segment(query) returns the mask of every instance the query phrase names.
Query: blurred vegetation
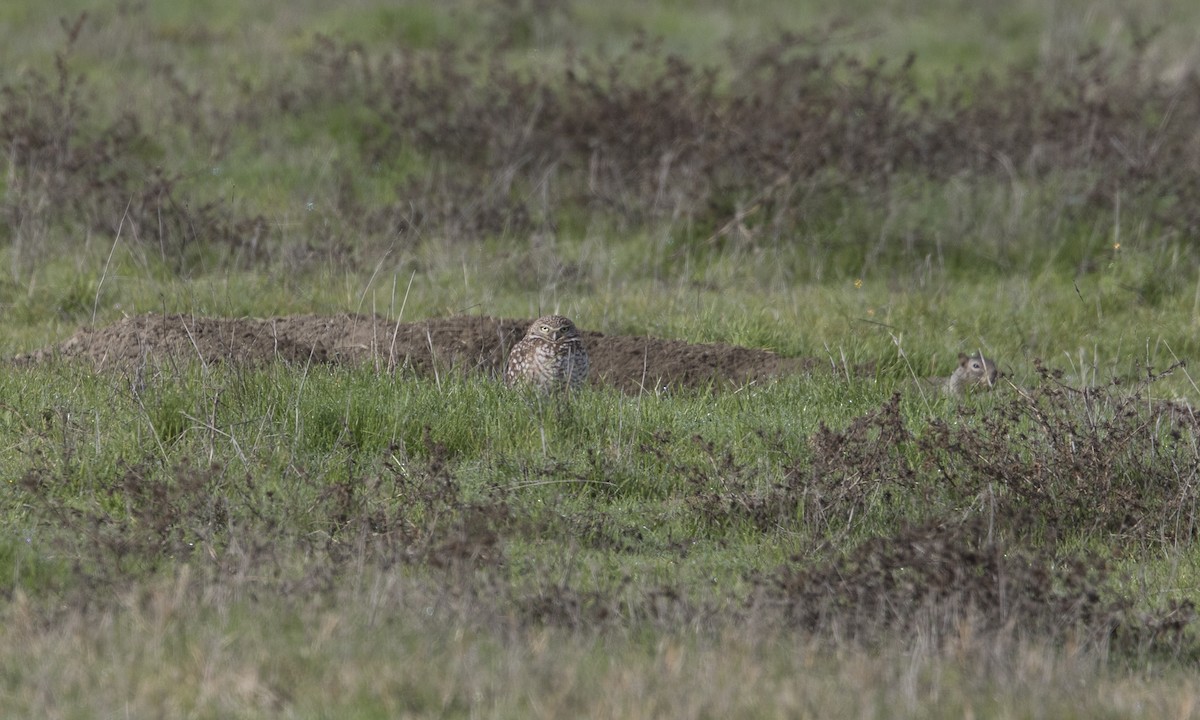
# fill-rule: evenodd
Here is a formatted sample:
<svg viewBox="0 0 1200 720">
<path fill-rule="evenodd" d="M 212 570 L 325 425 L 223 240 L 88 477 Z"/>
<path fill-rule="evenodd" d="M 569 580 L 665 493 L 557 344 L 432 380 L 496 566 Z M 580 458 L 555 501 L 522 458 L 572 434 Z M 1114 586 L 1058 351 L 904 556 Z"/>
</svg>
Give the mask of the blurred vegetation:
<svg viewBox="0 0 1200 720">
<path fill-rule="evenodd" d="M 507 393 L 489 378 L 281 362 L 264 368 L 147 358 L 134 370 L 101 372 L 66 360 L 9 368 L 0 378 L 0 528 L 1 707 L 15 714 L 270 715 L 655 715 L 772 714 L 782 707 L 822 715 L 926 716 L 948 698 L 952 713 L 1099 715 L 1116 706 L 1182 714 L 1194 699 L 1195 630 L 1196 388 L 1185 363 L 1200 350 L 1200 50 L 1200 5 L 1166 0 L 1034 2 L 670 2 L 528 0 L 379 3 L 65 3 L 0 6 L 0 349 L 11 356 L 147 311 L 233 317 L 352 311 L 408 320 L 463 313 L 525 318 L 561 309 L 587 330 L 739 344 L 817 360 L 820 371 L 744 388 L 631 396 L 599 387 L 561 404 Z M 994 395 L 957 400 L 919 395 L 911 378 L 948 372 L 961 350 L 997 356 L 1010 382 Z M 111 648 L 121 662 L 79 663 L 78 647 L 98 658 Z"/>
</svg>

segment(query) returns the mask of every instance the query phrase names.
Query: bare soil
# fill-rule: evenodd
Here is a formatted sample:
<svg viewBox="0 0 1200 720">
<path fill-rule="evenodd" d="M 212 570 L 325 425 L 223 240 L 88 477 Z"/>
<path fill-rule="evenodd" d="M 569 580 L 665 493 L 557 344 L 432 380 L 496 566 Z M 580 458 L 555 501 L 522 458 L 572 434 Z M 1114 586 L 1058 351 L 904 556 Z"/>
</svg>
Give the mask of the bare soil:
<svg viewBox="0 0 1200 720">
<path fill-rule="evenodd" d="M 306 315 L 260 319 L 148 314 L 127 318 L 105 328 L 83 328 L 62 343 L 15 357 L 16 364 L 32 364 L 55 358 L 89 359 L 99 369 L 136 367 L 140 364 L 194 358 L 203 362 L 259 364 L 276 361 L 298 364 L 336 363 L 357 364 L 372 363 L 383 372 L 406 369 L 425 374 L 450 368 L 499 375 L 510 347 L 521 338 L 532 319 L 504 319 L 481 316 L 456 316 L 401 324 L 376 315 Z M 641 336 L 613 336 L 583 331 L 592 363 L 591 382 L 612 385 L 631 393 L 690 387 L 728 388 L 796 372 L 807 372 L 822 363 L 814 358 L 786 358 L 769 351 L 717 343 L 699 344 Z"/>
</svg>

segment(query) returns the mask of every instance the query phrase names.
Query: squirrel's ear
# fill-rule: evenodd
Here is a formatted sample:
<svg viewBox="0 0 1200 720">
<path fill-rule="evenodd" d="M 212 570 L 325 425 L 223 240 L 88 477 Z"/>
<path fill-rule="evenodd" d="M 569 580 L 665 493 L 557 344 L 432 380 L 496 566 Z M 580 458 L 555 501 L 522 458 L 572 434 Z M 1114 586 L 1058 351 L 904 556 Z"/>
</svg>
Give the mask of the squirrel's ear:
<svg viewBox="0 0 1200 720">
<path fill-rule="evenodd" d="M 966 363 L 969 357 L 964 353 L 960 352 L 958 355 L 959 364 L 962 365 Z"/>
</svg>

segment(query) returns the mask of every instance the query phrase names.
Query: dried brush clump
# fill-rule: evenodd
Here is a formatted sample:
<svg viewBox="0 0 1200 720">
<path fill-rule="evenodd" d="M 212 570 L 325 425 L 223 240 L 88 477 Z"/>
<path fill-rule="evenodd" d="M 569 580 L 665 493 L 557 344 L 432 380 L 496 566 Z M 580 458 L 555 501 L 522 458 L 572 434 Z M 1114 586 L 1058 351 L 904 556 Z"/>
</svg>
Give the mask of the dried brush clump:
<svg viewBox="0 0 1200 720">
<path fill-rule="evenodd" d="M 789 565 L 757 577 L 750 603 L 755 613 L 775 614 L 809 632 L 868 643 L 893 641 L 897 637 L 937 647 L 968 634 L 982 638 L 1069 641 L 1106 652 L 1175 654 L 1194 651 L 1195 606 L 1185 601 L 1146 611 L 1124 592 L 1102 558 L 1081 556 L 1058 558 L 1020 542 L 1000 538 L 985 517 L 976 515 L 959 522 L 934 522 L 907 527 L 894 534 L 869 539 L 843 556 L 835 556 L 822 563 Z"/>
<path fill-rule="evenodd" d="M 704 628 L 717 628 L 730 618 L 708 604 L 691 602 L 675 588 L 664 586 L 637 589 L 629 577 L 617 588 L 580 590 L 563 583 L 548 583 L 529 594 L 507 593 L 516 613 L 514 618 L 520 625 L 534 627 L 554 626 L 587 631 L 634 627 L 649 627 L 676 631 L 683 627 Z"/>
<path fill-rule="evenodd" d="M 853 530 L 870 514 L 880 515 L 888 505 L 915 496 L 929 497 L 929 480 L 920 475 L 913 456 L 918 439 L 901 413 L 901 396 L 897 394 L 879 408 L 853 419 L 844 430 L 833 430 L 822 422 L 802 451 L 789 451 L 781 438 L 760 438 L 781 461 L 782 473 L 738 462 L 728 448 L 721 449 L 699 437 L 695 439 L 703 454 L 701 462 L 676 466 L 695 488 L 688 502 L 699 518 L 710 525 L 721 526 L 746 522 L 762 532 L 803 532 L 806 536 L 825 537 Z"/>
<path fill-rule="evenodd" d="M 8 228 L 16 244 L 31 249 L 43 244 L 50 229 L 65 230 L 68 237 L 82 238 L 95 231 L 110 237 L 119 235 L 160 249 L 181 268 L 187 250 L 214 244 L 225 249 L 233 248 L 253 254 L 268 229 L 263 217 L 240 217 L 221 201 L 196 202 L 181 189 L 182 176 L 162 169 L 163 156 L 168 152 L 161 141 L 146 130 L 135 113 L 127 109 L 111 119 L 97 118 L 85 76 L 72 67 L 71 50 L 86 22 L 86 13 L 70 24 L 63 23 L 67 34 L 65 47 L 56 54 L 55 75 L 50 78 L 34 70 L 0 85 L 0 146 L 8 180 L 0 206 L 0 227 Z"/>
<path fill-rule="evenodd" d="M 262 77 L 242 77 L 232 94 L 185 77 L 168 63 L 155 70 L 159 116 L 135 107 L 106 110 L 70 60 L 84 17 L 67 27 L 67 41 L 53 71 L 24 73 L 0 87 L 0 131 L 7 182 L 1 211 L 8 231 L 35 247 L 48 230 L 123 232 L 175 256 L 214 246 L 250 260 L 267 257 L 273 230 L 261 216 L 239 214 L 225 202 L 192 197 L 204 183 L 182 171 L 172 152 L 181 139 L 211 150 L 212 162 L 233 162 L 240 151 L 280 143 L 279 124 L 293 123 L 329 140 L 335 164 L 329 235 L 401 241 L 519 237 L 594 218 L 617 230 L 668 225 L 684 247 L 761 247 L 837 241 L 820 231 L 855 204 L 885 205 L 897 188 L 948 181 L 986 188 L 1021 182 L 1047 191 L 1055 218 L 1087 224 L 1098 208 L 1146 218 L 1173 237 L 1200 229 L 1200 79 L 1192 75 L 1167 82 L 1145 69 L 1148 38 L 1135 37 L 1129 59 L 1085 48 L 1073 61 L 944 78 L 936 89 L 919 87 L 912 57 L 869 63 L 829 51 L 828 37 L 792 35 L 730 55 L 718 71 L 671 54 L 658 42 L 644 39 L 617 56 L 572 54 L 560 70 L 530 69 L 511 60 L 510 48 L 533 31 L 529 19 L 551 6 L 558 23 L 570 18 L 567 7 L 538 1 L 495 8 L 496 37 L 488 46 L 378 51 L 320 36 L 298 60 Z M 1025 254 L 999 240 L 998 252 L 1013 261 Z M 1183 261 L 1200 265 L 1200 255 L 1180 245 Z M 945 251 L 978 238 L 946 239 Z"/>
<path fill-rule="evenodd" d="M 1039 365 L 1041 383 L 986 407 L 961 407 L 955 421 L 935 419 L 919 432 L 903 417 L 899 395 L 837 432 L 824 426 L 812 437 L 807 450 L 788 459 L 783 479 L 764 489 L 761 475 L 749 476 L 716 459 L 697 465 L 699 485 L 723 489 L 695 495 L 696 506 L 709 523 L 748 522 L 763 530 L 800 534 L 813 540 L 811 549 L 776 571 L 754 578 L 753 611 L 776 612 L 808 631 L 876 642 L 899 634 L 944 640 L 970 627 L 973 631 L 1080 641 L 1125 652 L 1193 652 L 1194 608 L 1187 602 L 1146 607 L 1130 597 L 1127 584 L 1111 570 L 1108 560 L 1188 544 L 1196 539 L 1200 461 L 1196 417 L 1186 404 L 1148 400 L 1149 387 L 1175 366 L 1127 388 L 1115 383 L 1106 387 L 1073 388 Z M 846 554 L 830 539 L 868 537 Z M 1088 554 L 1072 549 L 1083 545 L 1105 548 Z"/>
<path fill-rule="evenodd" d="M 128 466 L 108 482 L 94 482 L 86 498 L 66 499 L 59 488 L 75 485 L 69 475 L 48 467 L 29 470 L 16 487 L 33 520 L 48 531 L 41 541 L 55 548 L 62 557 L 72 558 L 68 581 L 63 584 L 70 601 L 85 609 L 106 602 L 111 593 L 125 587 L 131 579 L 149 575 L 172 563 L 219 558 L 229 546 L 225 532 L 232 520 L 231 501 L 237 502 L 236 492 L 247 487 L 231 488 L 223 482 L 221 468 L 176 467 L 173 482 L 165 482 L 147 465 Z M 226 492 L 214 491 L 223 485 Z"/>
<path fill-rule="evenodd" d="M 715 240 L 737 228 L 754 243 L 788 240 L 822 198 L 885 193 L 897 177 L 1010 179 L 1073 178 L 1064 192 L 1086 199 L 1081 208 L 1144 200 L 1151 215 L 1169 228 L 1200 228 L 1200 153 L 1195 130 L 1200 109 L 1195 77 L 1184 79 L 1185 87 L 1149 79 L 1139 61 L 1148 44 L 1143 37 L 1134 42 L 1134 61 L 1121 63 L 1110 54 L 1087 50 L 1073 62 L 993 75 L 950 77 L 935 91 L 918 90 L 912 69 L 915 59 L 869 64 L 828 52 L 822 38 L 785 35 L 774 43 L 732 59 L 731 78 L 664 52 L 660 44 L 644 40 L 616 58 L 575 57 L 559 78 L 538 75 L 506 65 L 499 48 L 399 51 L 373 55 L 361 47 L 321 37 L 307 56 L 308 82 L 279 90 L 279 106 L 292 112 L 336 102 L 360 104 L 371 111 L 360 127 L 362 161 L 368 167 L 412 154 L 433 159 L 441 174 L 460 179 L 436 196 L 401 187 L 401 216 L 425 219 L 429 231 L 450 220 L 456 233 L 483 234 L 523 228 L 527 218 L 552 218 L 557 211 L 582 205 L 626 224 L 682 219 L 698 223 L 701 239 Z M 490 188 L 474 225 L 425 204 L 437 201 L 459 209 L 478 206 L 478 188 Z"/>
<path fill-rule="evenodd" d="M 934 470 L 951 495 L 960 498 L 966 507 L 994 513 L 996 524 L 1017 532 L 1031 512 L 1050 539 L 1060 535 L 1097 536 L 1138 546 L 1160 544 L 1171 545 L 1195 541 L 1198 531 L 1200 460 L 1196 415 L 1186 404 L 1150 399 L 1149 388 L 1155 380 L 1178 369 L 1178 364 L 1126 388 L 1116 382 L 1108 386 L 1076 388 L 1063 384 L 1060 374 L 1037 364 L 1041 382 L 971 423 L 933 422 L 916 445 L 923 468 Z"/>
<path fill-rule="evenodd" d="M 1189 543 L 1200 535 L 1200 445 L 1196 440 L 1198 418 L 1187 405 L 1148 399 L 1152 383 L 1175 368 L 1148 377 L 1131 387 L 1119 385 L 1072 389 L 1039 364 L 1041 382 L 981 407 L 962 405 L 955 419 L 934 418 L 919 429 L 905 416 L 900 394 L 837 431 L 822 424 L 801 451 L 789 450 L 781 439 L 762 438 L 781 459 L 782 475 L 736 462 L 732 454 L 698 438 L 705 460 L 675 467 L 696 489 L 689 500 L 701 519 L 717 526 L 746 521 L 762 531 L 780 530 L 824 538 L 858 531 L 867 518 L 916 521 L 986 513 L 997 532 L 1038 533 L 1052 547 L 1060 538 L 1102 538 L 1141 548 Z"/>
<path fill-rule="evenodd" d="M 636 448 L 636 466 L 656 467 L 654 487 L 596 480 L 622 477 L 624 460 L 593 452 L 582 470 L 553 463 L 531 483 L 467 483 L 447 448 L 430 437 L 363 457 L 350 439 L 330 449 L 344 456 L 344 468 L 291 462 L 282 478 L 267 480 L 193 458 L 166 469 L 154 460 L 80 477 L 75 462 L 43 457 L 11 491 L 49 557 L 67 558 L 60 577 L 34 589 L 62 596 L 64 607 L 90 608 L 108 602 L 128 584 L 186 565 L 211 593 L 269 592 L 282 597 L 333 597 L 354 573 L 397 570 L 443 581 L 447 593 L 483 615 L 519 626 L 704 628 L 729 622 L 768 627 L 780 621 L 807 634 L 881 643 L 913 636 L 941 642 L 968 630 L 990 636 L 1081 642 L 1105 651 L 1176 654 L 1197 652 L 1192 606 L 1142 596 L 1114 570 L 1114 564 L 1195 541 L 1199 460 L 1196 419 L 1185 405 L 1145 400 L 1157 373 L 1132 387 L 1070 388 L 1054 373 L 1044 370 L 1039 385 L 955 407 L 953 418 L 928 420 L 912 416 L 899 396 L 837 430 L 824 426 L 800 444 L 762 436 L 769 462 L 699 436 L 677 443 L 667 431 L 657 432 Z M 696 546 L 773 541 L 778 535 L 796 546 L 796 557 L 776 569 L 746 574 L 748 592 L 642 579 L 624 573 L 576 578 L 578 552 L 594 553 L 606 562 L 668 555 L 692 563 Z M 534 540 L 560 544 L 569 564 L 559 573 L 544 556 L 509 555 Z M 684 515 L 692 533 L 658 532 L 652 525 L 668 505 Z M 611 518 L 611 502 L 646 502 L 643 514 Z"/>
<path fill-rule="evenodd" d="M 498 495 L 471 501 L 464 499 L 460 484 L 452 472 L 446 447 L 430 440 L 426 431 L 423 452 L 411 457 L 396 446 L 388 450 L 381 472 L 364 475 L 349 468 L 345 477 L 322 491 L 317 511 L 338 549 L 334 554 L 347 561 L 352 557 L 385 566 L 401 563 L 419 564 L 443 569 L 501 567 L 505 559 L 499 530 L 509 525 L 510 513 L 503 497 Z"/>
<path fill-rule="evenodd" d="M 179 564 L 187 564 L 211 586 L 253 587 L 286 595 L 332 592 L 348 568 L 411 565 L 443 570 L 499 568 L 505 561 L 499 530 L 508 526 L 509 512 L 501 498 L 466 500 L 447 465 L 444 448 L 430 443 L 426 455 L 409 458 L 391 448 L 378 473 L 361 471 L 351 462 L 343 479 L 304 478 L 287 494 L 262 489 L 255 477 L 230 472 L 220 465 L 180 464 L 167 474 L 149 464 L 126 466 L 112 478 L 91 480 L 91 491 L 65 498 L 61 488 L 75 485 L 59 468 L 43 467 L 30 470 L 16 487 L 20 501 L 43 531 L 40 537 L 62 557 L 74 558 L 62 583 L 70 601 L 84 607 L 104 603 L 130 582 Z"/>
</svg>

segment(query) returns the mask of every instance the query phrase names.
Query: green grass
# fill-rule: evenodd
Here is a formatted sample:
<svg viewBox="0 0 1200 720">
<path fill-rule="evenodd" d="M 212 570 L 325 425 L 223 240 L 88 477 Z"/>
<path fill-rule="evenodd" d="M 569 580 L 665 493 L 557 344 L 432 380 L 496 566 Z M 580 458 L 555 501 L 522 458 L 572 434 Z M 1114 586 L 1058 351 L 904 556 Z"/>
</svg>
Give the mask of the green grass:
<svg viewBox="0 0 1200 720">
<path fill-rule="evenodd" d="M 6 677 L 5 706 L 22 714 L 63 714 L 82 704 L 104 714 L 270 717 L 284 713 L 311 718 L 350 712 L 357 717 L 466 716 L 479 711 L 494 717 L 564 716 L 582 713 L 598 717 L 657 717 L 667 712 L 687 715 L 815 716 L 829 713 L 873 717 L 1042 716 L 1071 718 L 1186 715 L 1197 690 L 1192 675 L 1171 671 L 1135 684 L 1077 657 L 1034 646 L 1014 648 L 1021 661 L 998 667 L 967 656 L 956 662 L 921 653 L 901 663 L 866 655 L 843 656 L 812 645 L 749 638 L 742 632 L 711 641 L 684 634 L 655 638 L 604 638 L 552 630 L 530 632 L 515 644 L 477 636 L 425 609 L 440 602 L 434 590 L 391 577 L 364 594 L 378 594 L 374 607 L 295 606 L 269 609 L 241 604 L 226 612 L 186 596 L 186 584 L 155 586 L 136 604 L 103 618 L 91 630 L 75 621 L 40 631 L 21 621 L 4 624 L 6 648 L 20 643 L 27 662 Z M 107 660 L 92 665 L 105 682 L 96 687 L 79 670 L 79 656 Z"/>
<path fill-rule="evenodd" d="M 28 352 L 142 312 L 234 317 L 365 312 L 408 321 L 464 313 L 524 318 L 559 309 L 586 330 L 743 345 L 821 361 L 817 370 L 731 391 L 696 389 L 634 397 L 592 386 L 566 401 L 511 392 L 483 373 L 389 374 L 370 367 L 211 365 L 152 357 L 139 371 L 102 371 L 60 360 L 0 372 L 0 715 L 38 717 L 427 717 L 964 717 L 1186 717 L 1195 703 L 1196 623 L 1180 610 L 1181 634 L 1141 635 L 1174 602 L 1196 602 L 1195 423 L 1166 421 L 1144 398 L 1126 418 L 1122 394 L 1147 374 L 1199 355 L 1200 285 L 1184 184 L 1167 193 L 1129 181 L 1121 158 L 1037 171 L 1035 160 L 940 173 L 913 162 L 885 177 L 817 174 L 781 187 L 730 184 L 691 204 L 670 199 L 695 176 L 671 175 L 656 213 L 632 201 L 652 182 L 608 194 L 608 157 L 572 146 L 544 166 L 491 146 L 478 166 L 437 145 L 387 141 L 388 119 L 361 94 L 387 61 L 442 62 L 441 47 L 485 48 L 489 60 L 561 89 L 569 57 L 616 58 L 646 33 L 689 62 L 717 69 L 722 93 L 739 61 L 788 30 L 819 35 L 818 53 L 900 63 L 911 50 L 919 98 L 935 96 L 939 78 L 1075 67 L 1090 42 L 1125 63 L 1138 27 L 1165 26 L 1141 58 L 1146 79 L 1189 66 L 1197 10 L 1187 3 L 1019 2 L 967 11 L 961 3 L 630 2 L 588 3 L 238 3 L 117 8 L 10 1 L 0 11 L 1 108 L 22 131 L 0 155 L 0 355 Z M 954 529 L 979 518 L 991 522 L 1014 598 L 1033 583 L 1018 564 L 1045 571 L 1043 604 L 999 630 L 960 608 L 862 637 L 796 621 L 807 596 L 787 582 L 832 568 L 854 583 L 923 580 L 920 553 L 873 576 L 867 546 L 917 547 L 937 561 L 978 538 Z M 21 125 L 23 102 L 51 119 L 63 33 L 57 18 L 91 12 L 67 58 L 85 114 L 59 159 L 95 162 L 93 175 L 18 162 L 42 121 Z M 1036 625 L 1076 578 L 1064 569 L 1083 559 L 1109 563 L 1088 589 L 1132 609 L 1111 637 L 1059 635 Z M 960 400 L 918 393 L 915 378 L 951 373 L 959 351 L 994 356 L 1016 387 Z M 354 70 L 334 72 L 311 59 L 319 34 L 363 46 Z M 122 212 L 160 165 L 175 179 L 135 226 Z M 1186 366 L 1149 386 L 1148 397 L 1200 402 L 1200 391 Z M 502 145 L 530 119 L 447 113 Z M 1097 395 L 1047 398 L 1036 360 Z M 220 219 L 263 218 L 256 246 L 243 225 L 226 235 L 197 210 L 213 201 Z M 1164 117 L 1135 118 L 1131 154 L 1154 142 Z M 523 209 L 484 228 L 489 191 Z M 456 66 L 471 81 L 484 77 L 485 64 Z M 1169 159 L 1149 156 L 1144 173 L 1165 172 Z M 31 72 L 48 78 L 47 95 L 30 91 Z M 898 438 L 886 403 L 898 391 Z M 155 240 L 159 222 L 184 228 Z M 53 195 L 63 176 L 74 195 Z"/>
</svg>

